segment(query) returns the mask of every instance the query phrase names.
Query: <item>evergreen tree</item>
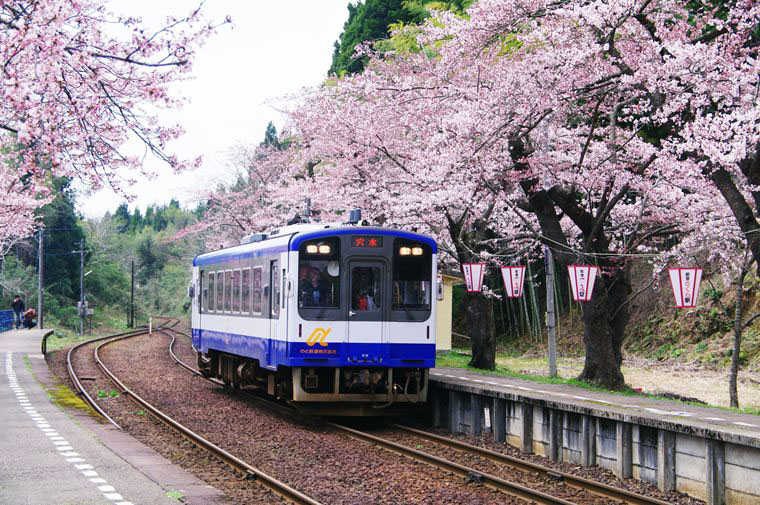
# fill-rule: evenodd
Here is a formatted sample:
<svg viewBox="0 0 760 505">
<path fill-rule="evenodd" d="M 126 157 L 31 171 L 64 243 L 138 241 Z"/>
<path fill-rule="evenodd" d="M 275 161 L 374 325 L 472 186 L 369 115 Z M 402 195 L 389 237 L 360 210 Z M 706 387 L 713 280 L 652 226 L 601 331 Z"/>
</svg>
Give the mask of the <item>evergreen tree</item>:
<svg viewBox="0 0 760 505">
<path fill-rule="evenodd" d="M 474 2 L 474 0 L 450 0 L 442 1 L 410 0 L 367 0 L 361 3 L 356 4 L 349 2 L 348 6 L 349 16 L 338 39 L 335 43 L 332 64 L 328 73 L 338 75 L 351 74 L 361 72 L 366 64 L 366 58 L 354 59 L 354 52 L 356 45 L 366 41 L 374 41 L 387 37 L 389 26 L 394 23 L 419 23 L 429 16 L 428 8 L 437 8 L 462 12 Z"/>
<path fill-rule="evenodd" d="M 262 145 L 275 148 L 276 149 L 281 150 L 280 143 L 278 139 L 277 131 L 273 123 L 270 121 L 267 126 L 265 133 L 264 140 L 262 143 Z"/>
<path fill-rule="evenodd" d="M 44 255 L 45 285 L 54 294 L 76 299 L 79 295 L 79 256 L 71 252 L 79 249 L 79 244 L 84 235 L 75 208 L 75 194 L 71 187 L 71 179 L 61 177 L 53 180 L 54 197 L 53 201 L 43 207 L 40 212 L 45 229 L 44 235 L 45 257 Z"/>
<path fill-rule="evenodd" d="M 145 225 L 140 209 L 136 207 L 132 215 L 130 222 L 130 230 L 132 233 L 139 232 L 143 229 Z"/>
<path fill-rule="evenodd" d="M 127 203 L 121 203 L 117 208 L 115 212 L 113 218 L 119 233 L 127 233 L 130 227 L 131 215 Z"/>
</svg>

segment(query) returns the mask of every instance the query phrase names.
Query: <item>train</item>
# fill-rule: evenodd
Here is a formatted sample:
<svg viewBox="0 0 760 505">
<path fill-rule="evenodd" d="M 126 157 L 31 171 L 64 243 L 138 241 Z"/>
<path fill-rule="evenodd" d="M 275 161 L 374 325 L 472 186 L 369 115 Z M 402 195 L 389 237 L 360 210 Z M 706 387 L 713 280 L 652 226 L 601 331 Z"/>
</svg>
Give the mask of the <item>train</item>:
<svg viewBox="0 0 760 505">
<path fill-rule="evenodd" d="M 379 416 L 407 414 L 417 411 L 427 402 L 429 369 L 435 367 L 436 339 L 436 293 L 440 288 L 437 273 L 437 242 L 426 235 L 395 229 L 369 226 L 355 217 L 346 223 L 299 223 L 244 237 L 239 245 L 202 254 L 194 258 L 189 293 L 192 299 L 192 343 L 198 354 L 198 368 L 205 376 L 217 378 L 230 388 L 256 388 L 308 414 L 343 416 Z"/>
</svg>

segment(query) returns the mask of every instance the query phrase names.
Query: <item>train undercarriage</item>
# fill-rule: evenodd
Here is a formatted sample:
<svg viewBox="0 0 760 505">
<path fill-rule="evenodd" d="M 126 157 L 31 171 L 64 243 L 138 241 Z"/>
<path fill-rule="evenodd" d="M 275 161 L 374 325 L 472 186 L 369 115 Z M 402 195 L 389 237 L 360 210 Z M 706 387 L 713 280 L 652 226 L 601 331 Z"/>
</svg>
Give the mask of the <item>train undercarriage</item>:
<svg viewBox="0 0 760 505">
<path fill-rule="evenodd" d="M 416 413 L 427 400 L 428 384 L 428 368 L 396 368 L 363 366 L 349 367 L 281 367 L 276 371 L 260 367 L 257 360 L 211 350 L 207 355 L 198 354 L 198 367 L 204 376 L 220 379 L 231 389 L 249 388 L 260 390 L 271 396 L 288 403 L 301 412 L 316 415 L 347 416 L 387 416 Z"/>
</svg>

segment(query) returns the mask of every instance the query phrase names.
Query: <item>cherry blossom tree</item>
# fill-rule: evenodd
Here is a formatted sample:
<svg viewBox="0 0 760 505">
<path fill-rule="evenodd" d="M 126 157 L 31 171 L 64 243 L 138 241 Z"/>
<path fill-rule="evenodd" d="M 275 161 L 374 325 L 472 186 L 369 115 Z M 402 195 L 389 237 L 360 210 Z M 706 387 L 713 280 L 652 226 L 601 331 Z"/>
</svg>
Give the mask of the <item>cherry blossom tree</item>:
<svg viewBox="0 0 760 505">
<path fill-rule="evenodd" d="M 158 109 L 178 107 L 183 102 L 171 93 L 171 85 L 188 77 L 196 50 L 218 26 L 204 21 L 199 7 L 185 16 L 168 18 L 159 28 L 150 29 L 138 18 L 112 15 L 101 0 L 0 0 L 0 58 L 2 62 L 2 83 L 0 87 L 0 177 L 2 188 L 0 195 L 0 244 L 28 234 L 34 226 L 34 210 L 47 201 L 49 178 L 64 176 L 78 179 L 94 190 L 106 185 L 124 195 L 134 173 L 152 176 L 142 163 L 145 154 L 153 155 L 177 172 L 198 164 L 199 160 L 182 160 L 167 152 L 167 143 L 182 134 L 181 126 L 159 124 Z M 129 154 L 124 147 L 130 140 L 144 146 L 144 156 Z"/>
<path fill-rule="evenodd" d="M 304 197 L 286 198 L 285 186 L 290 180 L 292 153 L 284 150 L 279 145 L 287 146 L 289 141 L 283 138 L 282 143 L 263 144 L 253 147 L 242 145 L 237 146 L 231 151 L 229 163 L 236 175 L 233 183 L 220 183 L 216 187 L 203 190 L 199 196 L 198 201 L 204 208 L 203 216 L 197 223 L 179 230 L 172 240 L 178 240 L 191 235 L 201 235 L 207 248 L 214 249 L 238 244 L 243 236 L 257 232 L 264 232 L 274 227 L 282 225 L 284 220 L 298 213 L 303 204 Z"/>
<path fill-rule="evenodd" d="M 721 231 L 748 233 L 757 225 L 753 201 L 758 139 L 757 2 L 742 0 L 720 9 L 696 8 L 674 0 L 574 1 L 516 0 L 479 0 L 464 17 L 441 11 L 421 27 L 407 27 L 397 34 L 411 50 L 400 51 L 392 43 L 358 49 L 370 59 L 363 74 L 331 80 L 303 97 L 303 103 L 291 113 L 293 131 L 301 143 L 289 153 L 280 184 L 267 191 L 282 205 L 308 195 L 328 215 L 356 205 L 366 209 L 376 224 L 404 227 L 432 234 L 440 243 L 446 262 L 481 260 L 495 264 L 500 257 L 527 254 L 546 244 L 562 263 L 594 263 L 602 269 L 591 302 L 583 305 L 585 364 L 580 379 L 614 388 L 623 386 L 622 347 L 631 299 L 630 258 L 641 254 L 658 255 L 675 239 L 683 247 L 696 244 L 696 231 L 719 239 Z M 473 345 L 473 366 L 493 368 L 495 345 L 487 300 L 472 294 L 465 300 Z M 726 224 L 727 208 L 739 219 Z"/>
</svg>

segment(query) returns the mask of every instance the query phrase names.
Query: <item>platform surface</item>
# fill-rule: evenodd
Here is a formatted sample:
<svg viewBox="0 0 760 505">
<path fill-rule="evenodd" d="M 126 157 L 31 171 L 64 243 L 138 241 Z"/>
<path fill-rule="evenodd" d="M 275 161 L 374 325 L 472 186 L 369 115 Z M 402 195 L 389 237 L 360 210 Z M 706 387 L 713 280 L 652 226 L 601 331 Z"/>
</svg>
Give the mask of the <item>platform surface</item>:
<svg viewBox="0 0 760 505">
<path fill-rule="evenodd" d="M 430 370 L 430 379 L 444 384 L 446 388 L 463 390 L 485 395 L 526 400 L 530 403 L 545 403 L 560 409 L 584 413 L 592 413 L 597 416 L 611 418 L 688 433 L 701 433 L 717 439 L 760 448 L 760 416 L 739 413 L 725 409 L 696 406 L 679 402 L 655 399 L 641 396 L 635 396 L 593 391 L 566 384 L 545 384 L 521 379 L 499 376 L 462 369 L 441 367 Z"/>
<path fill-rule="evenodd" d="M 59 504 L 176 505 L 181 502 L 171 496 L 183 496 L 183 503 L 222 503 L 222 495 L 126 434 L 109 425 L 103 425 L 88 414 L 63 410 L 49 400 L 46 389 L 56 385 L 40 352 L 40 341 L 46 330 L 19 330 L 0 333 L 0 455 L 0 504 Z"/>
</svg>

